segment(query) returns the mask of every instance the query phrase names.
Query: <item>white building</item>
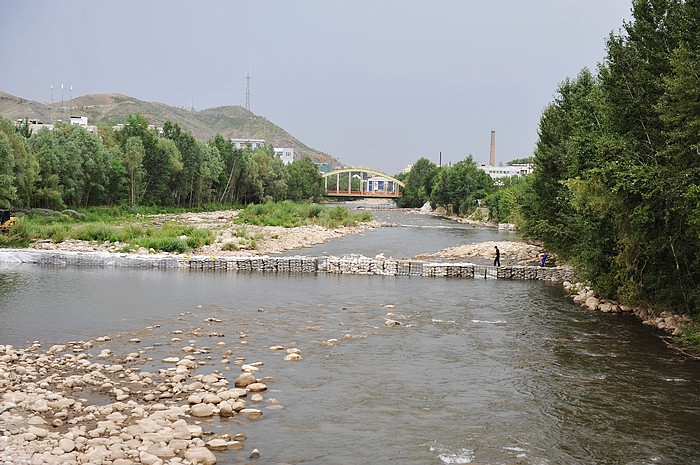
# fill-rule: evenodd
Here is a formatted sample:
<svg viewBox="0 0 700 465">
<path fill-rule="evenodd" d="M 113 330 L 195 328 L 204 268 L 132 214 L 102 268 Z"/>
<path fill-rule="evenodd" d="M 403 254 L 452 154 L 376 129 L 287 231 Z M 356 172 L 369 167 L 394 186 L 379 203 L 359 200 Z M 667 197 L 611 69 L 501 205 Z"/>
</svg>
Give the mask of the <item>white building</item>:
<svg viewBox="0 0 700 465">
<path fill-rule="evenodd" d="M 392 193 L 397 192 L 396 187 L 394 181 L 393 181 L 381 176 L 373 176 L 363 181 L 364 185 L 364 192 L 369 193 L 384 193 L 382 192 Z"/>
<path fill-rule="evenodd" d="M 274 155 L 280 157 L 280 158 L 286 166 L 291 163 L 294 159 L 294 148 L 274 148 Z"/>
<path fill-rule="evenodd" d="M 532 173 L 533 169 L 533 164 L 515 164 L 513 165 L 500 166 L 484 165 L 479 165 L 478 168 L 484 171 L 493 179 L 505 178 L 512 177 L 525 176 Z"/>
<path fill-rule="evenodd" d="M 265 146 L 265 140 L 261 139 L 236 139 L 232 138 L 231 141 L 237 149 L 242 149 L 247 148 L 253 150 Z"/>
<path fill-rule="evenodd" d="M 81 126 L 87 128 L 88 124 L 88 120 L 87 116 L 71 116 L 70 119 L 70 124 L 72 125 L 76 125 Z"/>
</svg>

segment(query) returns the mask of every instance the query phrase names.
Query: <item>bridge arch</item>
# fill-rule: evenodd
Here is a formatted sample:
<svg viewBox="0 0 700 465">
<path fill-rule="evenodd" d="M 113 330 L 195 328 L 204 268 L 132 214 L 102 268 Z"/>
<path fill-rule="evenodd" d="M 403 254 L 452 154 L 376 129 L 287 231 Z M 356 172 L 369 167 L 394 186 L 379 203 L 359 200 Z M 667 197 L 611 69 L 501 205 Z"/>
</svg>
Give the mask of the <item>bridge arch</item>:
<svg viewBox="0 0 700 465">
<path fill-rule="evenodd" d="M 343 168 L 323 174 L 325 190 L 327 196 L 350 197 L 365 197 L 396 198 L 401 195 L 401 189 L 406 185 L 394 177 L 378 171 L 367 168 L 343 167 Z M 329 179 L 335 178 L 335 188 L 329 188 Z M 341 190 L 341 180 L 348 183 Z"/>
</svg>

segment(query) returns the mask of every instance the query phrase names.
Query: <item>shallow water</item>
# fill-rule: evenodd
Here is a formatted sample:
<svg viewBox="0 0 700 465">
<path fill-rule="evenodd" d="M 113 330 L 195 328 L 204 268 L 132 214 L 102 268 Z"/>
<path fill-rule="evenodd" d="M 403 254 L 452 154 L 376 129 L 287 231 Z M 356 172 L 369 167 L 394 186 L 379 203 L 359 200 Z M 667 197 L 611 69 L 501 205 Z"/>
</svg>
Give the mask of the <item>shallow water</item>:
<svg viewBox="0 0 700 465">
<path fill-rule="evenodd" d="M 257 421 L 234 420 L 206 422 L 207 429 L 248 435 L 244 451 L 217 454 L 220 464 L 243 464 L 254 447 L 262 452 L 257 464 L 460 463 L 495 464 L 700 464 L 700 365 L 669 352 L 661 337 L 630 316 L 589 312 L 566 300 L 559 285 L 536 282 L 376 276 L 290 275 L 109 269 L 68 269 L 2 265 L 0 269 L 0 342 L 20 347 L 39 339 L 43 345 L 112 335 L 113 341 L 95 346 L 94 353 L 104 346 L 122 354 L 157 343 L 149 353 L 155 367 L 164 355 L 178 355 L 188 340 L 211 348 L 210 359 L 197 373 L 227 369 L 220 357 L 228 348 L 248 362 L 264 362 L 258 375 L 275 377 L 262 405 L 264 417 Z M 274 344 L 302 349 L 303 361 L 283 362 L 284 352 L 268 350 Z M 171 342 L 172 330 L 182 330 L 185 335 L 197 327 L 224 337 L 182 336 L 182 342 Z M 226 377 L 232 382 L 239 373 L 233 364 Z M 401 321 L 401 326 L 385 327 L 387 317 Z M 206 317 L 219 318 L 222 322 L 205 322 Z M 139 336 L 142 345 L 127 342 Z M 323 343 L 337 338 L 337 346 Z"/>
<path fill-rule="evenodd" d="M 359 254 L 371 257 L 383 253 L 386 258 L 409 259 L 424 253 L 434 253 L 447 247 L 489 241 L 513 241 L 521 240 L 520 235 L 514 232 L 474 226 L 432 216 L 407 212 L 400 210 L 376 210 L 371 212 L 377 220 L 392 227 L 383 227 L 357 235 L 350 235 L 339 238 L 301 250 L 287 252 L 283 255 L 296 255 L 301 254 L 311 256 Z"/>
</svg>

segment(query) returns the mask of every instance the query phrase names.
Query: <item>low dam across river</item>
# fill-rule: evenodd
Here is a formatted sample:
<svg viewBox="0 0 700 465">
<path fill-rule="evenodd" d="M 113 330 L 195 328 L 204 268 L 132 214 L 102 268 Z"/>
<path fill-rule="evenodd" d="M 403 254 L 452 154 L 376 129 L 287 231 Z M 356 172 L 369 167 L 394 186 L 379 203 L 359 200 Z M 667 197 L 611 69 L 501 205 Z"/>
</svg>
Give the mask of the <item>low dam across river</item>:
<svg viewBox="0 0 700 465">
<path fill-rule="evenodd" d="M 276 273 L 318 273 L 399 276 L 509 279 L 514 280 L 534 280 L 560 282 L 572 278 L 573 270 L 564 266 L 547 267 L 516 265 L 507 265 L 499 267 L 462 262 L 439 262 L 386 258 L 379 256 L 373 258 L 357 255 L 310 257 L 303 256 L 281 257 L 260 256 L 256 257 L 194 257 L 183 255 L 139 255 L 119 253 L 95 253 L 17 249 L 0 249 L 0 263 L 26 263 L 47 266 L 105 267 L 172 268 L 196 271 L 222 271 Z"/>
</svg>

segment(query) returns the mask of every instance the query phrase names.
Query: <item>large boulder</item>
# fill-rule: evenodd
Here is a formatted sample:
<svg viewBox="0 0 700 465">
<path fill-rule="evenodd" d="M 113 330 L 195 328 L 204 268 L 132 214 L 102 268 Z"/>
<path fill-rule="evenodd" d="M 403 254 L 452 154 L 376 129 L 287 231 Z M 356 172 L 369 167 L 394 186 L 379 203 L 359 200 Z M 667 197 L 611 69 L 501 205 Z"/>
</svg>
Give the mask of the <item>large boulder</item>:
<svg viewBox="0 0 700 465">
<path fill-rule="evenodd" d="M 214 406 L 211 404 L 203 403 L 192 405 L 191 410 L 191 414 L 196 417 L 205 417 L 212 416 L 214 412 Z"/>
<path fill-rule="evenodd" d="M 185 450 L 185 459 L 196 465 L 216 465 L 216 457 L 210 450 L 205 447 L 193 447 Z"/>
<path fill-rule="evenodd" d="M 600 304 L 600 300 L 595 297 L 592 296 L 587 298 L 585 302 L 585 306 L 590 310 L 596 310 Z"/>
<path fill-rule="evenodd" d="M 257 382 L 255 375 L 249 372 L 244 372 L 236 378 L 235 383 L 234 383 L 236 387 L 246 387 L 249 385 Z"/>
</svg>

